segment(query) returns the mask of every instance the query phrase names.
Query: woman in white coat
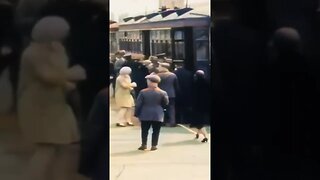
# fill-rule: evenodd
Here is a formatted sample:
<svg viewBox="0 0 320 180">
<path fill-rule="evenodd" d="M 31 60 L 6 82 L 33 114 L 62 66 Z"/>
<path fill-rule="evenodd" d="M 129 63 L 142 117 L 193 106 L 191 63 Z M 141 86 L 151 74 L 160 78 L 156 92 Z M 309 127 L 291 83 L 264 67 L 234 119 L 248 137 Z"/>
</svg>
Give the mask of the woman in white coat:
<svg viewBox="0 0 320 180">
<path fill-rule="evenodd" d="M 116 80 L 115 95 L 115 100 L 116 104 L 120 109 L 118 113 L 118 117 L 119 123 L 117 123 L 117 126 L 121 127 L 125 127 L 126 125 L 131 126 L 133 126 L 132 120 L 133 114 L 134 100 L 132 96 L 131 92 L 137 85 L 136 83 L 131 81 L 131 79 L 130 75 L 132 70 L 128 67 L 124 67 L 120 69 L 119 75 Z"/>
<path fill-rule="evenodd" d="M 23 53 L 21 61 L 20 76 L 18 91 L 18 118 L 23 136 L 27 141 L 35 145 L 35 152 L 28 165 L 23 179 L 28 180 L 42 180 L 51 178 L 62 180 L 72 180 L 76 174 L 77 153 L 79 146 L 77 144 L 80 140 L 75 117 L 71 109 L 66 100 L 66 95 L 68 91 L 74 89 L 77 82 L 86 78 L 84 69 L 79 65 L 68 69 L 68 58 L 64 47 L 61 42 L 67 37 L 69 30 L 69 25 L 64 19 L 57 17 L 45 17 L 37 22 L 32 31 L 32 41 Z"/>
</svg>

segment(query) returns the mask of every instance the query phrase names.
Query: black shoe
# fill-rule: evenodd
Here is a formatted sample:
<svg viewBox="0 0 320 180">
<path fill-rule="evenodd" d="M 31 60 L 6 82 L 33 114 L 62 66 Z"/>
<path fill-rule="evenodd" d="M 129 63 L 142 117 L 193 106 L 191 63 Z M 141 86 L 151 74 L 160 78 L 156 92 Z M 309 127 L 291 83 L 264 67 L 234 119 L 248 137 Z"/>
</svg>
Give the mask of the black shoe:
<svg viewBox="0 0 320 180">
<path fill-rule="evenodd" d="M 152 151 L 156 151 L 157 149 L 157 147 L 156 146 L 152 146 L 150 150 Z"/>
<path fill-rule="evenodd" d="M 130 126 L 134 126 L 134 124 L 132 123 L 127 122 L 127 125 Z"/>
<path fill-rule="evenodd" d="M 147 149 L 147 146 L 146 145 L 142 145 L 137 149 L 143 151 Z"/>
<path fill-rule="evenodd" d="M 208 138 L 205 138 L 200 142 L 204 143 L 208 142 Z"/>
<path fill-rule="evenodd" d="M 127 127 L 123 124 L 117 123 L 116 126 L 119 127 Z"/>
<path fill-rule="evenodd" d="M 199 139 L 199 134 L 196 134 L 196 135 L 195 139 Z"/>
</svg>

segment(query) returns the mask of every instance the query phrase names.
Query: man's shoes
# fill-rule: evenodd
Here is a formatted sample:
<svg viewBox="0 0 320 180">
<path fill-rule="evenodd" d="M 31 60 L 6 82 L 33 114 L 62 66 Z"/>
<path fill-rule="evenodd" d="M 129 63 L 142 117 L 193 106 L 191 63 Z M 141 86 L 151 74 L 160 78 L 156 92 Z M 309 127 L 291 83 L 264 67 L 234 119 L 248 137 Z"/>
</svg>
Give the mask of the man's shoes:
<svg viewBox="0 0 320 180">
<path fill-rule="evenodd" d="M 156 151 L 158 148 L 156 146 L 152 146 L 150 150 L 152 151 Z"/>
<path fill-rule="evenodd" d="M 147 149 L 147 146 L 146 145 L 142 145 L 137 149 L 143 151 Z"/>
</svg>

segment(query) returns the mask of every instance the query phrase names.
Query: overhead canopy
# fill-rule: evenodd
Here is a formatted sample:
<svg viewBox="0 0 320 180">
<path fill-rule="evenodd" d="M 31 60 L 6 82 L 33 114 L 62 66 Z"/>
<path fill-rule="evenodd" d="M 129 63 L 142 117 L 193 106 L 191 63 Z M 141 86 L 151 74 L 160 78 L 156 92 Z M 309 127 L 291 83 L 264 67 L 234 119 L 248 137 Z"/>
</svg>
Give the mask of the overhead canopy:
<svg viewBox="0 0 320 180">
<path fill-rule="evenodd" d="M 122 30 L 135 30 L 139 29 L 139 30 L 143 29 L 145 30 L 161 28 L 175 28 L 180 27 L 203 26 L 210 26 L 210 16 L 201 14 L 192 13 L 193 9 L 191 8 L 184 8 L 182 9 L 168 10 L 156 13 L 154 13 L 146 15 L 142 15 L 134 17 L 129 17 L 124 19 L 124 23 L 119 24 L 119 29 Z"/>
<path fill-rule="evenodd" d="M 117 23 L 113 23 L 112 25 L 111 23 L 109 27 L 110 31 L 118 31 L 119 29 L 119 24 Z"/>
</svg>

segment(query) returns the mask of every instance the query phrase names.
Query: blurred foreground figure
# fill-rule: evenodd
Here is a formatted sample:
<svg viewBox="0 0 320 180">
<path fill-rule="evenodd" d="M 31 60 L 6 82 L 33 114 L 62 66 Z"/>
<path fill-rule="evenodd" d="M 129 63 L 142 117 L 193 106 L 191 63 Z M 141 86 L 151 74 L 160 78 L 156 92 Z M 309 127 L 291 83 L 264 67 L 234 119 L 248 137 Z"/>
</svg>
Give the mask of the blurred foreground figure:
<svg viewBox="0 0 320 180">
<path fill-rule="evenodd" d="M 107 121 L 109 105 L 109 93 L 108 89 L 103 89 L 97 96 L 94 103 L 90 113 L 88 122 L 86 123 L 85 130 L 83 136 L 81 149 L 80 164 L 79 172 L 84 175 L 88 177 L 92 178 L 92 180 L 107 180 L 108 156 L 108 137 L 107 139 L 108 133 L 107 134 L 108 126 L 108 121 Z"/>
<path fill-rule="evenodd" d="M 158 84 L 161 80 L 159 76 L 155 75 L 146 76 L 148 88 L 142 90 L 139 95 L 137 101 L 137 105 L 135 111 L 135 116 L 138 117 L 141 123 L 141 135 L 142 143 L 138 150 L 147 150 L 147 145 L 148 133 L 151 126 L 153 130 L 152 137 L 152 144 L 151 151 L 157 150 L 158 141 L 161 127 L 161 123 L 163 122 L 164 118 L 164 110 L 163 108 L 169 104 L 169 99 L 167 93 L 159 88 Z"/>
<path fill-rule="evenodd" d="M 22 55 L 20 77 L 18 93 L 18 119 L 24 138 L 35 145 L 35 152 L 26 169 L 26 173 L 22 178 L 26 180 L 46 180 L 51 178 L 55 180 L 71 180 L 75 178 L 76 173 L 77 155 L 79 148 L 77 144 L 80 139 L 76 122 L 76 118 L 66 100 L 66 95 L 69 90 L 73 90 L 76 86 L 76 82 L 86 79 L 85 71 L 79 65 L 68 69 L 68 58 L 61 42 L 67 37 L 69 30 L 69 25 L 64 19 L 57 17 L 45 17 L 36 23 L 32 31 L 32 41 Z"/>
<path fill-rule="evenodd" d="M 83 119 L 87 119 L 95 97 L 97 93 L 107 85 L 109 73 L 107 50 L 108 49 L 107 40 L 108 32 L 107 34 L 105 24 L 108 20 L 108 14 L 106 6 L 107 1 L 99 0 L 90 1 L 68 0 L 59 0 L 55 1 L 49 1 L 42 9 L 39 16 L 60 16 L 66 19 L 71 26 L 69 39 L 66 39 L 66 47 L 67 51 L 70 56 L 70 65 L 79 64 L 86 70 L 87 75 L 87 79 L 78 85 L 81 101 L 81 113 Z"/>
<path fill-rule="evenodd" d="M 21 50 L 21 40 L 18 34 L 14 25 L 14 6 L 5 0 L 1 0 L 0 3 L 0 100 L 1 98 L 0 107 L 0 114 L 8 113 L 15 109 L 16 101 L 16 95 L 18 76 L 18 69 L 19 61 Z"/>
</svg>

